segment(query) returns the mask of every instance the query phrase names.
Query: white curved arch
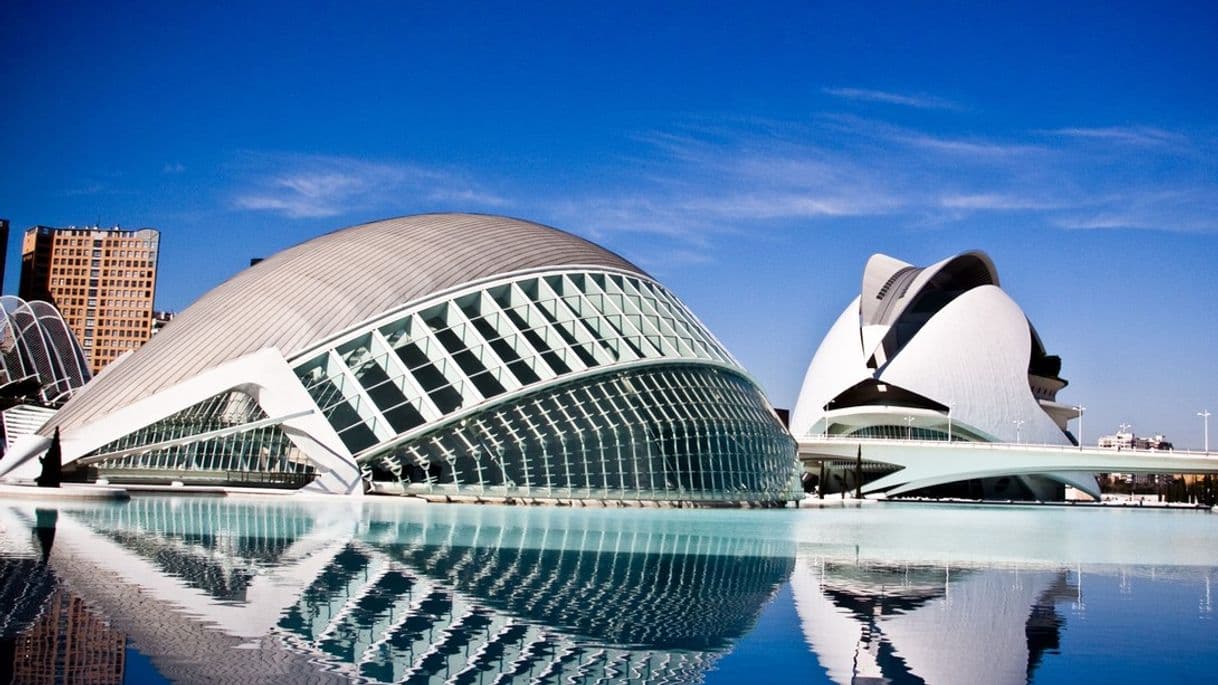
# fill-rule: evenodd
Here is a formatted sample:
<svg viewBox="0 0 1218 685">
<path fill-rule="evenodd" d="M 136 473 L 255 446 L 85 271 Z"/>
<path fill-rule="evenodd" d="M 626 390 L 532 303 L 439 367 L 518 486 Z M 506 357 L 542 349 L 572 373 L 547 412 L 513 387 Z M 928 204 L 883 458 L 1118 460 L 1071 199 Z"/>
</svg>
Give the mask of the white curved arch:
<svg viewBox="0 0 1218 685">
<path fill-rule="evenodd" d="M 15 296 L 0 296 L 0 314 L 4 318 L 0 329 L 0 344 L 4 347 L 0 351 L 6 383 L 37 376 L 41 401 L 56 405 L 69 398 L 91 378 L 81 349 L 57 309 L 48 303 L 39 301 L 27 302 Z"/>
<path fill-rule="evenodd" d="M 55 377 L 50 359 L 51 352 L 41 328 L 38 324 L 37 317 L 27 302 L 11 296 L 5 296 L 9 301 L 5 306 L 14 325 L 18 341 L 31 370 L 35 371 L 42 382 Z M 9 305 L 13 305 L 10 310 Z"/>
<path fill-rule="evenodd" d="M 0 362 L 4 375 L 3 382 L 7 384 L 20 380 L 36 373 L 30 370 L 26 359 L 22 352 L 19 335 L 14 322 L 9 314 L 8 301 L 0 297 L 0 352 Z"/>
<path fill-rule="evenodd" d="M 81 387 L 90 380 L 91 375 L 82 351 L 69 328 L 57 309 L 48 303 L 39 301 L 29 302 L 30 310 L 34 313 L 49 349 L 55 376 L 50 384 L 44 384 L 44 398 L 49 402 L 57 402 L 70 397 L 75 390 Z"/>
</svg>

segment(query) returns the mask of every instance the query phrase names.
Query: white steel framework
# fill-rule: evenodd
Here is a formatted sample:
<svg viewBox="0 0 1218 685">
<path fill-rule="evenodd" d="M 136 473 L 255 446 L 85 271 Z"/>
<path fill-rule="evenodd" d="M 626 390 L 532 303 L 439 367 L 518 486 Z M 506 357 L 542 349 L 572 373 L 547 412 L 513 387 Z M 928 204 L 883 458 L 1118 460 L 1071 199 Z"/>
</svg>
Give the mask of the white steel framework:
<svg viewBox="0 0 1218 685">
<path fill-rule="evenodd" d="M 15 296 L 2 296 L 0 300 L 0 392 L 28 395 L 30 399 L 42 404 L 60 405 L 92 378 L 79 344 L 54 306 L 42 301 L 27 302 Z M 29 384 L 28 392 L 20 389 L 22 384 Z"/>
</svg>

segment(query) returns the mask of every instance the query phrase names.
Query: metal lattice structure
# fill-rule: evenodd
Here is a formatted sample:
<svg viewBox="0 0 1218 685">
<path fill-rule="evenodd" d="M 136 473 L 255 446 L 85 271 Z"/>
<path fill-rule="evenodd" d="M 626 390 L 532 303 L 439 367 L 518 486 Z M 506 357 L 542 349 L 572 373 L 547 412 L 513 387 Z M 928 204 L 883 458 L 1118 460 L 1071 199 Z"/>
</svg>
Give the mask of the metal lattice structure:
<svg viewBox="0 0 1218 685">
<path fill-rule="evenodd" d="M 27 302 L 15 296 L 2 296 L 0 300 L 0 388 L 9 388 L 8 392 L 23 395 L 42 404 L 57 405 L 64 403 L 92 377 L 81 349 L 74 336 L 54 306 L 42 301 Z"/>
</svg>

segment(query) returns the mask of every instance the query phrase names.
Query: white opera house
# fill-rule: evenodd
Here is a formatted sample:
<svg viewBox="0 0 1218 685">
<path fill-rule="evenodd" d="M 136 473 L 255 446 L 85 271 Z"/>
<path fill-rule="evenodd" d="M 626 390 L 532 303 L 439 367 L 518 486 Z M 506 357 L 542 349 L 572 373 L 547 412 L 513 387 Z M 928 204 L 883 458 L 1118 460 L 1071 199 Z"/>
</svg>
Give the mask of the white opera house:
<svg viewBox="0 0 1218 685">
<path fill-rule="evenodd" d="M 843 311 L 813 356 L 791 417 L 790 430 L 797 440 L 809 436 L 1061 445 L 1076 444 L 1066 425 L 1079 411 L 1056 400 L 1057 393 L 1068 383 L 1060 377 L 1061 359 L 1048 353 L 1024 312 L 1000 286 L 997 270 L 988 255 L 974 250 L 922 268 L 878 253 L 865 266 L 860 294 Z M 1013 499 L 1061 500 L 1066 484 L 1099 498 L 1094 474 L 1077 472 L 1015 473 L 1009 475 L 973 477 L 962 471 L 960 481 L 908 494 Z M 840 487 L 852 478 L 847 468 Z"/>
</svg>

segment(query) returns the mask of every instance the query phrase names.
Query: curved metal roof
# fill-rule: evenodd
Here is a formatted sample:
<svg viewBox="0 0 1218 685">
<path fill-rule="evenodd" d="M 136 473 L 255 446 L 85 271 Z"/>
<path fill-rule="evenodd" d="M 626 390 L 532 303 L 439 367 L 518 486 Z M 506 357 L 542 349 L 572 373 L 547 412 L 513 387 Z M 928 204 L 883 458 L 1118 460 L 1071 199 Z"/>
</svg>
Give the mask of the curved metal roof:
<svg viewBox="0 0 1218 685">
<path fill-rule="evenodd" d="M 266 347 L 276 347 L 288 358 L 318 342 L 397 307 L 464 284 L 514 272 L 551 267 L 605 267 L 648 275 L 625 259 L 586 240 L 560 230 L 527 221 L 498 216 L 451 213 L 400 217 L 341 229 L 284 250 L 239 273 L 202 296 L 144 346 L 102 372 L 54 417 L 42 430 L 81 424 L 220 364 Z"/>
<path fill-rule="evenodd" d="M 979 285 L 1000 285 L 997 270 L 987 253 L 974 249 L 940 261 L 928 267 L 920 268 L 882 254 L 875 254 L 868 260 L 864 273 L 860 314 L 864 325 L 892 325 L 925 290 L 950 284 L 966 289 Z M 971 271 L 967 284 L 956 284 L 958 274 L 962 271 Z"/>
</svg>

